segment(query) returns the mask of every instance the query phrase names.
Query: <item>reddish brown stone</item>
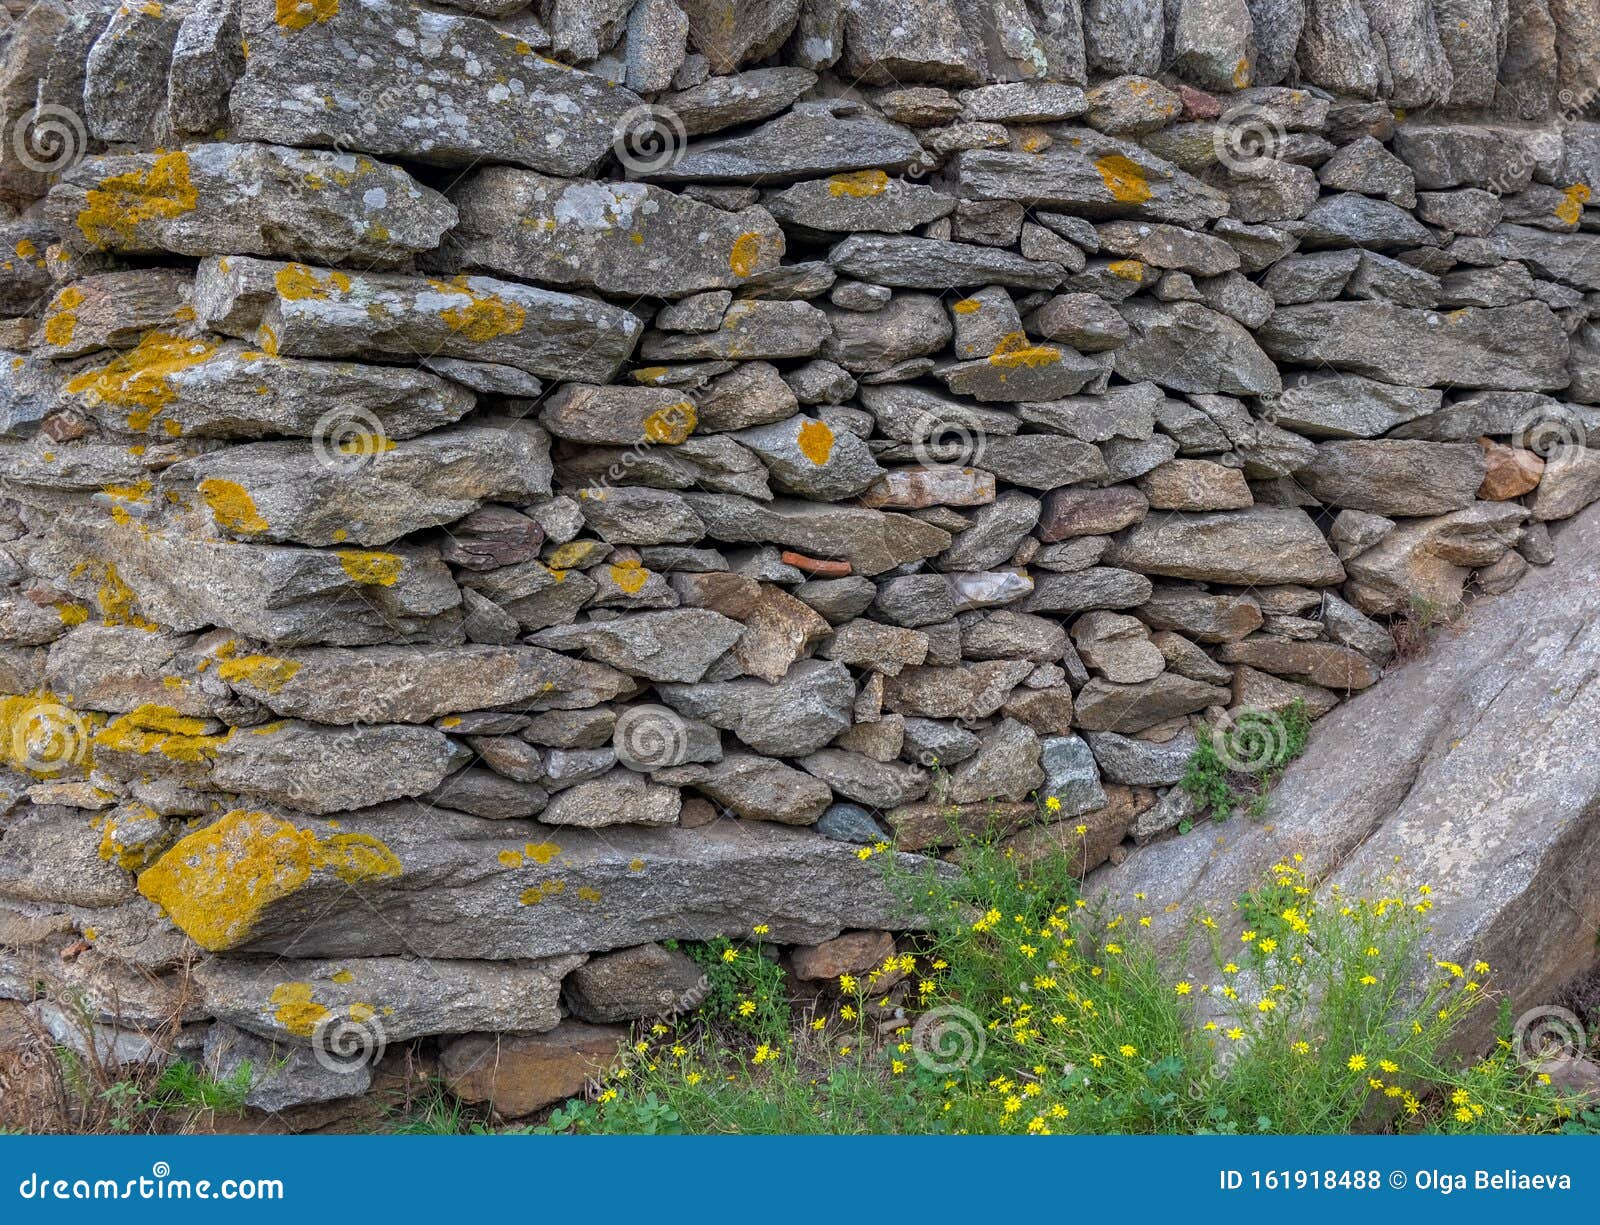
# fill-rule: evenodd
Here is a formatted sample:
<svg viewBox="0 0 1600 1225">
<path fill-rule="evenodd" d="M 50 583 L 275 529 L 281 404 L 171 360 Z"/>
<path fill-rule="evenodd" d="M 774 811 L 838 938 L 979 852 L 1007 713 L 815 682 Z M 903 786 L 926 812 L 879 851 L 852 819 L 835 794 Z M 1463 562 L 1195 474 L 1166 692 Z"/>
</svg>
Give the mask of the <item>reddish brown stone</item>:
<svg viewBox="0 0 1600 1225">
<path fill-rule="evenodd" d="M 804 980 L 833 980 L 844 974 L 858 974 L 879 966 L 896 951 L 892 933 L 880 931 L 856 931 L 846 933 L 816 945 L 795 947 L 790 956 L 795 975 Z"/>
<path fill-rule="evenodd" d="M 843 560 L 827 560 L 813 558 L 793 551 L 785 550 L 779 555 L 782 562 L 809 573 L 827 577 L 846 577 L 852 573 L 851 563 Z"/>
<path fill-rule="evenodd" d="M 1108 535 L 1142 521 L 1148 512 L 1149 506 L 1145 494 L 1126 485 L 1100 489 L 1069 488 L 1054 490 L 1046 500 L 1037 535 L 1040 540 L 1050 543 L 1086 535 Z"/>
<path fill-rule="evenodd" d="M 1545 461 L 1532 451 L 1505 446 L 1485 437 L 1480 437 L 1478 441 L 1484 452 L 1486 471 L 1477 496 L 1485 500 L 1500 501 L 1512 499 L 1531 491 L 1539 485 L 1545 468 Z"/>
<path fill-rule="evenodd" d="M 464 1103 L 487 1103 L 500 1115 L 509 1119 L 526 1115 L 580 1092 L 588 1079 L 601 1076 L 612 1063 L 629 1030 L 619 1026 L 597 1026 L 567 1019 L 547 1033 L 507 1034 L 472 1034 L 450 1041 L 440 1053 L 441 1072 L 449 1090 Z"/>
</svg>

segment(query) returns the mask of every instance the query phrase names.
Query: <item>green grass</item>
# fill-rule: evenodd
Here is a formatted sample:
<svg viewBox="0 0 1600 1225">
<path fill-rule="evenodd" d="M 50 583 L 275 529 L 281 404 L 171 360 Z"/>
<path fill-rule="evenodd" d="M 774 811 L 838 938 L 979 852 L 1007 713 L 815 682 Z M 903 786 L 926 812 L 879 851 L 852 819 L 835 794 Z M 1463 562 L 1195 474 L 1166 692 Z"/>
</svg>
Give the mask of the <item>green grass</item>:
<svg viewBox="0 0 1600 1225">
<path fill-rule="evenodd" d="M 1437 964 L 1424 954 L 1432 896 L 1425 883 L 1389 878 L 1357 897 L 1319 889 L 1292 864 L 1281 864 L 1226 913 L 1185 915 L 1177 948 L 1162 952 L 1153 936 L 1159 899 L 1139 899 L 1130 911 L 1101 913 L 1078 897 L 1065 856 L 1025 869 L 992 846 L 970 848 L 960 880 L 899 876 L 894 884 L 935 917 L 935 927 L 873 970 L 834 982 L 820 998 L 789 1001 L 761 937 L 691 949 L 713 982 L 704 1007 L 675 1025 L 642 1026 L 593 1100 L 569 1101 L 536 1130 L 569 1133 L 1340 1133 L 1349 1131 L 1540 1132 L 1593 1125 L 1514 1060 L 1504 1026 L 1493 1051 L 1465 1061 L 1453 1055 L 1465 1024 L 1497 1000 L 1487 966 Z"/>
<path fill-rule="evenodd" d="M 1273 787 L 1288 764 L 1302 755 L 1307 747 L 1312 722 L 1304 701 L 1298 698 L 1282 712 L 1246 711 L 1232 723 L 1202 730 L 1179 787 L 1198 800 L 1216 821 L 1225 821 L 1241 808 L 1248 816 L 1258 817 L 1264 812 Z M 1179 830 L 1188 833 L 1187 822 Z"/>
</svg>

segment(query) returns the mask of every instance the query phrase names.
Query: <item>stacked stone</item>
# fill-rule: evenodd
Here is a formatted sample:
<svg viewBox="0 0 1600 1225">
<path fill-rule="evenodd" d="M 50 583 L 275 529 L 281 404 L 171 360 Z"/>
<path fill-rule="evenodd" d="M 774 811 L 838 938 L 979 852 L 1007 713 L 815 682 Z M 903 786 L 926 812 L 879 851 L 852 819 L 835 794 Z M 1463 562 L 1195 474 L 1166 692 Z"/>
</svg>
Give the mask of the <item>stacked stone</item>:
<svg viewBox="0 0 1600 1225">
<path fill-rule="evenodd" d="M 1379 678 L 1394 649 L 1386 618 L 1443 613 L 1552 559 L 1549 527 L 1600 497 L 1600 209 L 1600 125 L 1582 119 L 1600 62 L 1600 18 L 1575 2 L 1436 20 L 1432 4 L 1097 0 L 1065 5 L 760 0 L 730 8 L 686 0 L 459 0 L 446 10 L 383 0 L 224 0 L 117 6 L 42 1 L 5 30 L 0 296 L 1 634 L 6 813 L 0 821 L 0 995 L 30 999 L 41 974 L 78 993 L 116 1051 L 140 1051 L 139 1028 L 177 1017 L 183 1043 L 247 1052 L 264 1039 L 299 1044 L 261 1103 L 360 1090 L 304 1054 L 329 1025 L 369 1025 L 387 1038 L 560 1029 L 554 1048 L 585 1051 L 584 1021 L 625 1021 L 683 997 L 686 968 L 652 943 L 766 929 L 782 944 L 913 925 L 866 848 L 939 854 L 965 834 L 997 829 L 1024 858 L 1062 847 L 1086 870 L 1197 815 L 1179 782 L 1200 722 L 1300 703 L 1315 717 Z M 59 994 L 32 1007 L 65 1041 L 74 1027 Z M 86 156 L 51 160 L 52 132 Z"/>
</svg>

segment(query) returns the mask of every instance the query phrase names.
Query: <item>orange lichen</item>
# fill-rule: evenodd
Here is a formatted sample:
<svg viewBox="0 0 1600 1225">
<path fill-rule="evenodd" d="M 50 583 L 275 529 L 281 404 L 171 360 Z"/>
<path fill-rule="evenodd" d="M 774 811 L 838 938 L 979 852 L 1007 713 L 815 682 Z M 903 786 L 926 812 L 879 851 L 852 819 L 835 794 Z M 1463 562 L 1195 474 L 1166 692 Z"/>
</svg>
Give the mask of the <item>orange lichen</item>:
<svg viewBox="0 0 1600 1225">
<path fill-rule="evenodd" d="M 1143 280 L 1144 265 L 1141 261 L 1134 259 L 1111 261 L 1107 266 L 1107 271 L 1118 278 L 1137 282 Z"/>
<path fill-rule="evenodd" d="M 1111 197 L 1120 203 L 1133 204 L 1143 203 L 1151 198 L 1152 191 L 1144 171 L 1127 156 L 1120 154 L 1111 154 L 1096 160 L 1093 164 Z"/>
<path fill-rule="evenodd" d="M 639 562 L 630 560 L 617 563 L 609 567 L 609 572 L 612 582 L 623 592 L 629 595 L 636 594 L 647 582 L 652 573 Z"/>
<path fill-rule="evenodd" d="M 1587 185 L 1580 182 L 1565 189 L 1561 203 L 1556 206 L 1554 214 L 1557 219 L 1568 225 L 1576 226 L 1580 221 L 1584 206 L 1591 197 L 1591 192 Z"/>
<path fill-rule="evenodd" d="M 797 431 L 796 442 L 801 454 L 818 467 L 828 463 L 835 440 L 834 433 L 826 423 L 818 420 L 803 420 Z"/>
<path fill-rule="evenodd" d="M 394 450 L 398 446 L 395 441 L 381 434 L 371 433 L 361 433 L 340 441 L 338 448 L 341 453 L 360 456 L 371 456 Z"/>
<path fill-rule="evenodd" d="M 315 872 L 326 871 L 350 885 L 401 876 L 402 864 L 381 840 L 366 834 L 335 834 L 324 837 L 266 813 L 235 809 L 214 824 L 184 837 L 138 878 L 139 892 L 165 910 L 174 923 L 204 948 L 215 952 L 246 941 L 271 906 L 302 888 Z"/>
<path fill-rule="evenodd" d="M 889 189 L 889 179 L 887 173 L 879 169 L 832 175 L 828 181 L 830 195 L 837 198 L 845 196 L 863 198 L 877 196 Z"/>
<path fill-rule="evenodd" d="M 523 853 L 526 857 L 541 865 L 549 864 L 562 850 L 557 844 L 546 842 L 540 843 L 529 843 L 524 846 Z"/>
<path fill-rule="evenodd" d="M 991 365 L 1008 369 L 1023 367 L 1038 368 L 1061 361 L 1061 351 L 1057 346 L 1032 344 L 1023 332 L 1015 332 L 1007 335 L 999 342 L 987 360 Z"/>
<path fill-rule="evenodd" d="M 340 0 L 276 0 L 275 19 L 278 26 L 290 30 L 302 30 L 313 24 L 327 22 L 339 13 Z"/>
<path fill-rule="evenodd" d="M 403 559 L 399 556 L 388 552 L 364 550 L 338 550 L 335 554 L 346 574 L 356 583 L 365 585 L 394 586 L 403 570 Z"/>
<path fill-rule="evenodd" d="M 982 304 L 978 299 L 967 298 L 954 302 L 951 308 L 955 313 L 964 315 L 975 313 L 981 309 Z"/>
<path fill-rule="evenodd" d="M 82 304 L 86 296 L 82 290 L 74 286 L 69 286 L 60 291 L 47 307 L 44 328 L 44 336 L 47 343 L 60 348 L 70 343 L 78 321 L 76 308 Z"/>
<path fill-rule="evenodd" d="M 499 851 L 497 858 L 501 865 L 510 868 L 521 867 L 524 858 L 521 852 L 513 849 Z"/>
<path fill-rule="evenodd" d="M 468 301 L 464 306 L 444 308 L 439 315 L 449 327 L 471 341 L 484 342 L 500 336 L 519 333 L 525 324 L 526 314 L 524 308 L 489 291 L 473 289 L 465 275 L 449 283 L 430 281 L 429 285 L 443 294 L 467 296 Z"/>
<path fill-rule="evenodd" d="M 758 267 L 762 251 L 760 234 L 756 232 L 744 232 L 736 239 L 731 250 L 729 260 L 730 270 L 737 276 L 742 278 L 749 277 Z"/>
<path fill-rule="evenodd" d="M 259 513 L 253 499 L 244 487 L 233 481 L 216 478 L 201 480 L 198 489 L 218 526 L 226 531 L 244 534 L 258 534 L 268 530 L 269 524 Z"/>
<path fill-rule="evenodd" d="M 151 632 L 157 631 L 161 628 L 158 624 L 143 617 L 134 611 L 136 594 L 130 586 L 122 580 L 115 565 L 103 562 L 101 579 L 96 598 L 102 621 L 108 625 L 127 625 Z"/>
<path fill-rule="evenodd" d="M 643 421 L 643 437 L 650 442 L 665 445 L 677 445 L 684 441 L 694 429 L 697 423 L 697 413 L 694 405 L 686 400 L 665 406 L 649 414 Z"/>
<path fill-rule="evenodd" d="M 158 155 L 147 169 L 134 169 L 106 178 L 99 187 L 87 191 L 84 205 L 77 217 L 78 229 L 88 241 L 98 247 L 132 244 L 137 229 L 148 222 L 169 219 L 194 210 L 199 197 L 190 180 L 188 155 L 181 150 Z"/>
</svg>

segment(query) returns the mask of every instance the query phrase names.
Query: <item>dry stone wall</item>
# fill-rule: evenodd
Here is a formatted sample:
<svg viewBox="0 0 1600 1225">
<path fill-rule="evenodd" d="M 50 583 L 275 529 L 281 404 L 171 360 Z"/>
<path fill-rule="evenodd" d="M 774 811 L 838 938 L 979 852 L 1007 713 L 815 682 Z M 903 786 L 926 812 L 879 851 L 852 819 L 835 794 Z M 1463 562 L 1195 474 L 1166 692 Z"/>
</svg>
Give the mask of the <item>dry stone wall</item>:
<svg viewBox="0 0 1600 1225">
<path fill-rule="evenodd" d="M 1447 615 L 1470 592 L 1502 592 L 1554 555 L 1549 527 L 1600 497 L 1600 209 L 1600 125 L 1586 120 L 1600 75 L 1600 20 L 1590 2 L 1407 0 L 918 0 L 455 0 L 211 0 L 113 5 L 45 0 L 4 10 L 0 222 L 0 718 L 0 990 L 68 1041 L 81 1014 L 116 1057 L 198 1050 L 264 1069 L 253 1100 L 269 1108 L 360 1091 L 371 1060 L 330 1072 L 328 1044 L 445 1035 L 460 1085 L 503 1031 L 551 1066 L 586 1066 L 614 1023 L 686 1005 L 699 976 L 658 941 L 766 930 L 787 946 L 917 924 L 882 881 L 881 855 L 938 855 L 964 832 L 999 825 L 1019 856 L 1064 846 L 1086 870 L 1197 815 L 1178 782 L 1199 724 L 1303 704 L 1315 716 L 1379 680 L 1394 651 L 1389 620 Z M 794 960 L 824 976 L 884 950 L 856 935 Z"/>
</svg>

